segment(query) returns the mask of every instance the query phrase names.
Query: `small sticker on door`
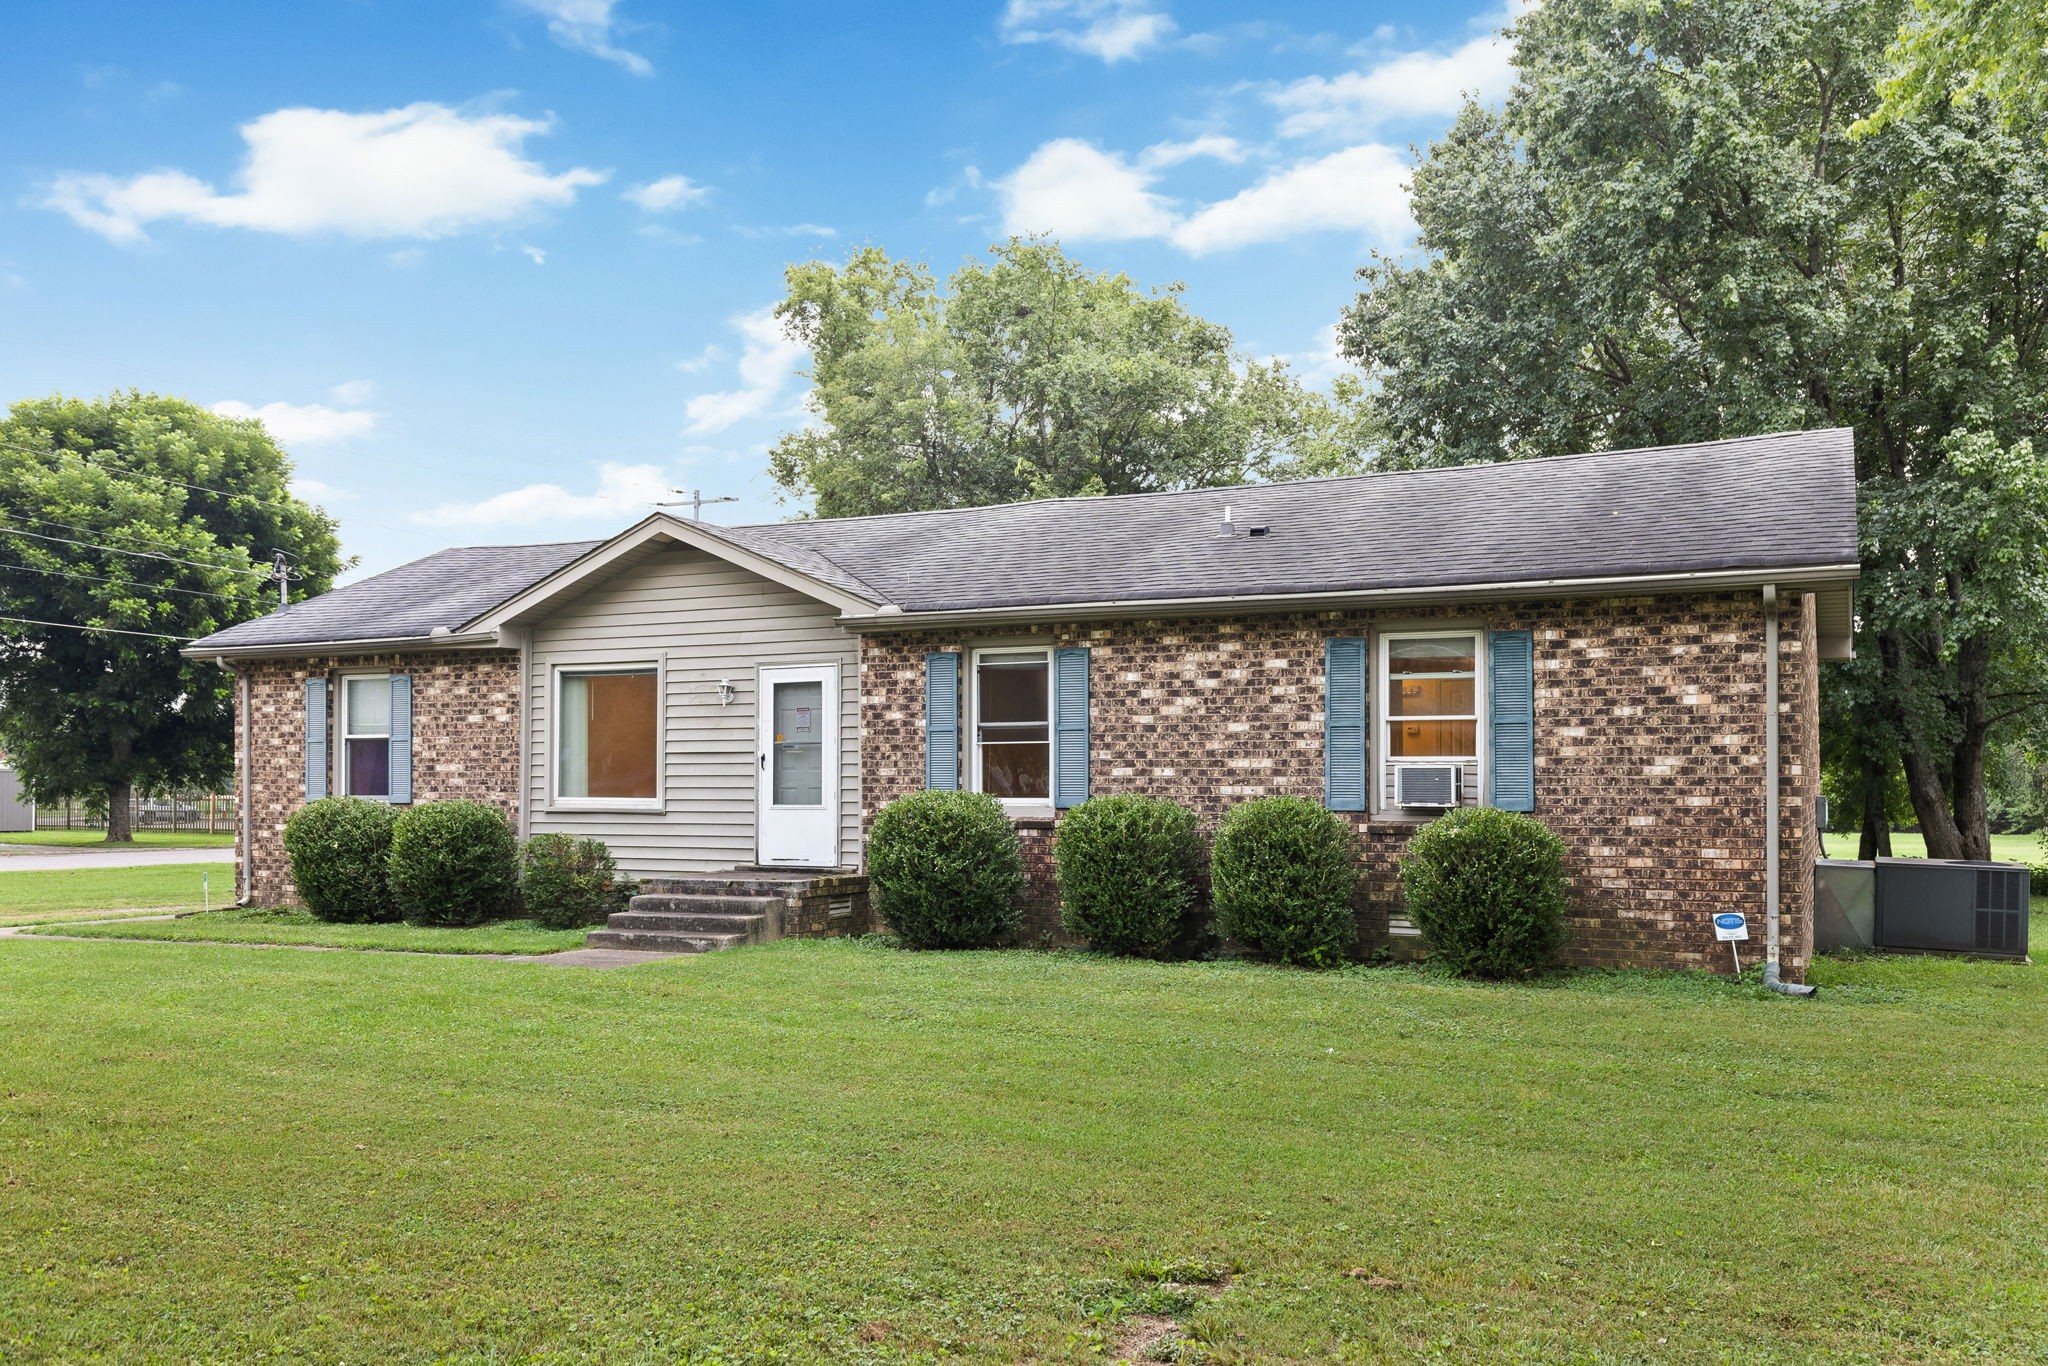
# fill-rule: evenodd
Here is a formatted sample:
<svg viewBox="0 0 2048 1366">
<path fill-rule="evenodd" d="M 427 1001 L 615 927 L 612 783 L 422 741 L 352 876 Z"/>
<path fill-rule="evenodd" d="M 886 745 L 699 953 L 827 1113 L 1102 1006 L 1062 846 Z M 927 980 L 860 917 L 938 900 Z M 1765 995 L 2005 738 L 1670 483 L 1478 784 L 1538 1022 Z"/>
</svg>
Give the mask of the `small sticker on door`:
<svg viewBox="0 0 2048 1366">
<path fill-rule="evenodd" d="M 808 734 L 812 732 L 812 708 L 805 706 L 800 706 L 794 709 L 795 719 L 795 729 L 797 734 Z"/>
</svg>

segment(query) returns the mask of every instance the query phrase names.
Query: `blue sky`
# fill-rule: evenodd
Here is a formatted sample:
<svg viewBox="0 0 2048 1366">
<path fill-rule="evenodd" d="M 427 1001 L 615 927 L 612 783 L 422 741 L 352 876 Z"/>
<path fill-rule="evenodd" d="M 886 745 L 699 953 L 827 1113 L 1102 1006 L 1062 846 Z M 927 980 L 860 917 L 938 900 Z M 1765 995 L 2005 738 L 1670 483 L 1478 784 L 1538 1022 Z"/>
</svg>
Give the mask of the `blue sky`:
<svg viewBox="0 0 2048 1366">
<path fill-rule="evenodd" d="M 265 418 L 296 458 L 307 491 L 342 520 L 345 546 L 371 572 L 447 545 L 591 537 L 628 525 L 671 486 L 739 496 L 716 521 L 785 517 L 762 458 L 778 434 L 803 421 L 803 360 L 767 319 L 788 262 L 872 243 L 947 271 L 1011 231 L 1047 230 L 1090 267 L 1123 270 L 1144 286 L 1184 280 L 1192 308 L 1232 329 L 1248 355 L 1289 355 L 1317 383 L 1331 375 L 1330 330 L 1368 251 L 1398 249 L 1410 233 L 1401 185 L 1410 147 L 1442 129 L 1464 90 L 1496 98 L 1508 83 L 1498 4 L 1461 12 L 1418 3 L 1228 5 L 1181 0 L 963 0 L 934 4 L 700 4 L 658 0 L 15 1 L 0 24 L 0 317 L 0 398 L 138 386 Z"/>
</svg>

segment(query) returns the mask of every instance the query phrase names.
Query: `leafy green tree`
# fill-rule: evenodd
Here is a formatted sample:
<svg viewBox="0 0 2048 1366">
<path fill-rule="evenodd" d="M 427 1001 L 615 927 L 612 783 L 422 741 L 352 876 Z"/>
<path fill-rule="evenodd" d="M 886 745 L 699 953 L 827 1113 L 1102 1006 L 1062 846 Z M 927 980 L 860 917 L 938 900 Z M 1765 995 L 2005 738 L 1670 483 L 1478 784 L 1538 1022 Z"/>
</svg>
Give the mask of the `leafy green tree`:
<svg viewBox="0 0 2048 1366">
<path fill-rule="evenodd" d="M 786 435 L 770 455 L 770 470 L 787 497 L 812 499 L 816 515 L 830 517 L 979 505 L 1048 497 L 1154 491 L 1343 472 L 1356 468 L 1370 439 L 1358 381 L 1342 382 L 1334 396 L 1307 390 L 1281 362 L 1257 362 L 1236 354 L 1230 332 L 1189 312 L 1176 285 L 1142 294 L 1125 275 L 1089 273 L 1047 240 L 1011 239 L 955 273 L 943 288 L 927 268 L 866 247 L 839 265 L 814 260 L 791 267 L 778 318 L 812 353 L 813 404 L 823 425 Z"/>
<path fill-rule="evenodd" d="M 2007 126 L 2018 132 L 2030 127 L 2048 138 L 2048 5 L 2041 0 L 1915 0 L 1891 50 L 1895 68 L 1882 85 L 1883 103 L 1861 126 L 1866 129 L 1881 127 L 1897 118 L 1917 116 L 1930 101 L 1987 98 L 2001 113 Z"/>
<path fill-rule="evenodd" d="M 1459 463 L 1837 425 L 1854 428 L 1862 483 L 1865 577 L 1858 661 L 1824 676 L 1870 703 L 1832 711 L 1858 729 L 1858 762 L 1901 764 L 1914 812 L 1936 856 L 1985 856 L 1984 758 L 1994 739 L 2041 725 L 2048 688 L 2037 645 L 2048 631 L 2048 254 L 2048 143 L 2012 132 L 1982 100 L 1936 101 L 1857 138 L 1850 127 L 1874 108 L 1900 15 L 1897 3 L 1551 0 L 1519 23 L 1518 82 L 1503 110 L 1469 107 L 1417 167 L 1412 198 L 1424 255 L 1371 263 L 1342 330 L 1346 349 L 1376 381 L 1391 463 Z M 1871 811 L 1882 813 L 1885 783 L 1873 773 Z"/>
<path fill-rule="evenodd" d="M 55 397 L 18 402 L 0 424 L 0 618 L 0 729 L 0 747 L 39 800 L 79 798 L 107 806 L 109 842 L 129 840 L 129 799 L 134 792 L 221 782 L 232 769 L 232 686 L 217 664 L 180 657 L 183 642 L 260 615 L 278 603 L 268 569 L 274 551 L 291 556 L 301 596 L 326 590 L 340 566 L 334 522 L 290 493 L 291 463 L 256 421 L 225 418 L 178 399 L 125 390 L 98 401 Z"/>
</svg>

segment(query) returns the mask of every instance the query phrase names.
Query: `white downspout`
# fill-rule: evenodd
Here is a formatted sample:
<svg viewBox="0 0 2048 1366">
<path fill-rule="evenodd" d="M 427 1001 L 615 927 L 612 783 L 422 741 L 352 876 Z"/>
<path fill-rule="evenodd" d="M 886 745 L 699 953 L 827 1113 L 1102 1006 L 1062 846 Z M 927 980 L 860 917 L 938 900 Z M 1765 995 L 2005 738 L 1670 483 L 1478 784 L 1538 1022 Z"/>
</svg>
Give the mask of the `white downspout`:
<svg viewBox="0 0 2048 1366">
<path fill-rule="evenodd" d="M 239 848 L 239 885 L 238 906 L 249 906 L 253 893 L 251 829 L 252 825 L 250 807 L 251 798 L 253 754 L 251 749 L 252 729 L 250 715 L 252 693 L 249 670 L 236 670 L 239 687 L 238 724 L 241 754 L 238 802 Z"/>
<path fill-rule="evenodd" d="M 1780 920 L 1781 873 L 1780 862 L 1780 820 L 1779 603 L 1776 585 L 1766 585 L 1762 591 L 1765 632 L 1765 835 L 1767 959 L 1765 969 L 1765 985 L 1771 991 L 1799 998 L 1815 995 L 1816 987 L 1782 982 L 1780 974 L 1781 929 Z"/>
</svg>

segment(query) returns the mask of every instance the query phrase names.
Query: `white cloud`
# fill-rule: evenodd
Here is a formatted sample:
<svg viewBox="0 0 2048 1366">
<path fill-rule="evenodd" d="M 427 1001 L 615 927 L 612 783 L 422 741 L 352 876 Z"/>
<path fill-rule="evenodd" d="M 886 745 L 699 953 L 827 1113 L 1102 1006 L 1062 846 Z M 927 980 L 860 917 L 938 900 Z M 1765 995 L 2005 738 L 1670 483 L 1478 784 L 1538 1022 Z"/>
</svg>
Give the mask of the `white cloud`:
<svg viewBox="0 0 2048 1366">
<path fill-rule="evenodd" d="M 978 191 L 984 184 L 982 174 L 977 166 L 970 164 L 963 168 L 959 176 L 952 182 L 929 190 L 924 197 L 924 203 L 927 208 L 939 207 L 952 202 L 964 191 Z"/>
<path fill-rule="evenodd" d="M 65 173 L 53 182 L 44 203 L 115 242 L 139 242 L 150 223 L 169 219 L 295 235 L 338 233 L 361 238 L 434 238 L 572 203 L 580 188 L 601 183 L 608 173 L 578 167 L 555 175 L 521 155 L 526 138 L 549 132 L 551 122 L 490 113 L 470 115 L 440 104 L 420 103 L 372 114 L 305 108 L 276 110 L 241 127 L 248 154 L 235 176 L 236 192 L 227 194 L 183 171 L 160 170 L 125 179 L 100 174 Z"/>
<path fill-rule="evenodd" d="M 470 503 L 448 503 L 409 516 L 413 523 L 425 526 L 537 526 L 568 520 L 622 519 L 642 515 L 668 495 L 675 481 L 660 467 L 649 464 L 627 465 L 607 461 L 599 465 L 596 490 L 580 495 L 554 483 L 531 484 Z"/>
<path fill-rule="evenodd" d="M 1143 0 L 1009 0 L 1001 22 L 1001 37 L 1007 43 L 1051 42 L 1111 63 L 1135 57 L 1169 39 L 1177 28 L 1168 14 Z"/>
<path fill-rule="evenodd" d="M 334 402 L 342 404 L 361 404 L 369 401 L 374 397 L 375 385 L 371 380 L 351 380 L 333 386 L 329 392 L 329 396 Z"/>
<path fill-rule="evenodd" d="M 550 35 L 561 45 L 613 62 L 634 75 L 645 77 L 653 74 L 653 67 L 645 58 L 615 45 L 613 29 L 618 20 L 613 12 L 618 0 L 515 0 L 521 8 L 547 18 Z"/>
<path fill-rule="evenodd" d="M 1157 143 L 1143 150 L 1138 159 L 1140 164 L 1148 168 L 1165 168 L 1198 158 L 1211 158 L 1233 164 L 1242 163 L 1249 153 L 1235 138 L 1219 135 L 1206 135 L 1185 141 Z"/>
<path fill-rule="evenodd" d="M 545 264 L 547 253 L 544 249 L 528 244 L 520 244 L 519 250 L 538 266 Z"/>
<path fill-rule="evenodd" d="M 771 307 L 735 316 L 729 321 L 743 342 L 737 367 L 740 384 L 736 389 L 699 395 L 686 402 L 687 434 L 700 436 L 718 433 L 741 421 L 770 414 L 795 374 L 795 369 L 807 356 L 807 348 L 786 336 Z"/>
<path fill-rule="evenodd" d="M 322 481 L 296 476 L 290 483 L 291 492 L 299 498 L 322 505 L 352 498 L 354 495 Z"/>
<path fill-rule="evenodd" d="M 832 226 L 808 222 L 786 225 L 750 226 L 742 225 L 734 229 L 742 236 L 751 238 L 804 237 L 836 238 L 837 230 Z"/>
<path fill-rule="evenodd" d="M 379 414 L 362 409 L 338 409 L 322 404 L 297 405 L 281 402 L 272 402 L 259 407 L 241 401 L 230 400 L 214 403 L 211 410 L 227 417 L 260 420 L 273 438 L 287 448 L 327 444 L 367 434 L 375 427 Z"/>
<path fill-rule="evenodd" d="M 1388 55 L 1370 66 L 1331 77 L 1313 76 L 1292 82 L 1267 97 L 1284 114 L 1279 131 L 1286 136 L 1324 135 L 1349 138 L 1369 136 L 1388 120 L 1421 117 L 1438 118 L 1456 115 L 1467 95 L 1485 102 L 1501 98 L 1513 84 L 1513 44 L 1498 29 L 1526 11 L 1531 5 L 1518 0 L 1484 21 L 1490 29 L 1448 52 L 1412 51 Z"/>
<path fill-rule="evenodd" d="M 1357 367 L 1340 352 L 1338 324 L 1330 323 L 1318 331 L 1313 348 L 1301 352 L 1276 354 L 1272 359 L 1286 362 L 1297 378 L 1305 385 L 1312 388 L 1325 388 L 1341 375 L 1358 375 Z"/>
<path fill-rule="evenodd" d="M 1324 230 L 1354 229 L 1386 240 L 1406 234 L 1410 225 L 1405 181 L 1410 173 L 1396 150 L 1382 144 L 1363 144 L 1280 170 L 1228 199 L 1207 206 L 1182 221 L 1172 232 L 1173 243 L 1195 255 Z"/>
<path fill-rule="evenodd" d="M 677 369 L 685 373 L 700 373 L 714 363 L 725 358 L 728 354 L 724 347 L 714 343 L 706 345 L 696 356 L 677 362 Z"/>
<path fill-rule="evenodd" d="M 1165 235 L 1175 223 L 1170 201 L 1150 190 L 1154 175 L 1082 140 L 1063 138 L 1044 143 L 1012 174 L 996 183 L 1004 211 L 1004 232 L 1014 234 L 1045 232 L 1069 242 L 1144 238 Z"/>
<path fill-rule="evenodd" d="M 642 185 L 632 187 L 623 192 L 622 198 L 648 213 L 663 213 L 686 207 L 701 201 L 710 193 L 708 187 L 696 184 L 684 175 L 669 175 Z"/>
</svg>

